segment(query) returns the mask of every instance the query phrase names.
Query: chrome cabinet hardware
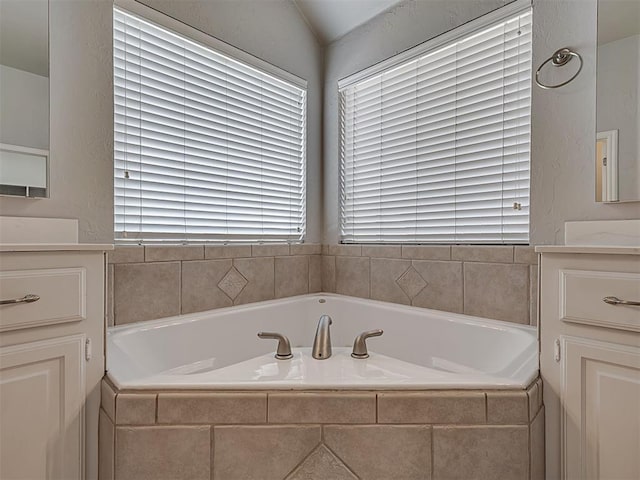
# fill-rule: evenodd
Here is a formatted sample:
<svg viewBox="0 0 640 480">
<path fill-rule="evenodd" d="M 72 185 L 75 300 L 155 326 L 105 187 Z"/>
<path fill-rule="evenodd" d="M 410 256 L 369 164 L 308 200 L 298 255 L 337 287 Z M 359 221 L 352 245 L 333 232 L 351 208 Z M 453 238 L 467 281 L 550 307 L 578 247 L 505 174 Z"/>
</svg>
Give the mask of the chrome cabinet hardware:
<svg viewBox="0 0 640 480">
<path fill-rule="evenodd" d="M 640 306 L 640 301 L 622 300 L 614 296 L 608 296 L 603 298 L 603 301 L 608 304 L 613 305 L 619 305 L 636 306 Z"/>
<path fill-rule="evenodd" d="M 260 332 L 256 335 L 263 339 L 275 339 L 279 340 L 276 353 L 274 358 L 281 360 L 291 359 L 293 356 L 291 350 L 290 342 L 288 338 L 281 334 L 273 332 Z"/>
<path fill-rule="evenodd" d="M 35 294 L 28 294 L 20 298 L 5 300 L 0 300 L 0 305 L 22 304 L 23 303 L 32 303 L 37 301 L 40 300 L 40 296 Z"/>
<path fill-rule="evenodd" d="M 330 333 L 330 326 L 332 323 L 331 317 L 327 315 L 322 315 L 319 320 L 314 340 L 312 351 L 312 356 L 314 359 L 323 360 L 332 356 L 332 349 Z"/>
<path fill-rule="evenodd" d="M 369 357 L 366 344 L 366 338 L 381 336 L 383 334 L 383 330 L 379 329 L 368 331 L 362 333 L 356 337 L 354 341 L 353 348 L 351 355 L 353 358 L 360 359 L 364 359 Z"/>
</svg>

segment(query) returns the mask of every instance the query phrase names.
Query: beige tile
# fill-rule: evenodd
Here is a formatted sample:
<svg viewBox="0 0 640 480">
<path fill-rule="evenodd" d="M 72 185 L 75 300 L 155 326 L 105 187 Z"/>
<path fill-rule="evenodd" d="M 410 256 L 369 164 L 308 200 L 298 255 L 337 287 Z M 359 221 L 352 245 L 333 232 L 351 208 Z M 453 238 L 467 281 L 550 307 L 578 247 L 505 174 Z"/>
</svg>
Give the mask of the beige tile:
<svg viewBox="0 0 640 480">
<path fill-rule="evenodd" d="M 537 415 L 538 411 L 542 408 L 543 402 L 543 397 L 542 382 L 539 377 L 530 387 L 527 392 L 529 400 L 529 418 L 532 419 Z"/>
<path fill-rule="evenodd" d="M 114 314 L 113 310 L 114 304 L 114 265 L 107 265 L 106 291 L 106 308 L 107 326 L 114 326 Z"/>
<path fill-rule="evenodd" d="M 274 297 L 274 259 L 270 257 L 265 258 L 246 258 L 233 260 L 234 265 L 238 271 L 248 282 L 247 284 L 234 301 L 234 305 L 273 299 Z"/>
<path fill-rule="evenodd" d="M 485 395 L 481 392 L 467 392 L 436 391 L 420 393 L 378 393 L 378 423 L 385 424 L 393 423 L 406 424 L 485 424 Z"/>
<path fill-rule="evenodd" d="M 269 394 L 268 407 L 268 423 L 334 423 L 338 424 L 349 423 L 376 423 L 376 393 L 277 393 Z"/>
<path fill-rule="evenodd" d="M 545 412 L 543 407 L 533 421 L 530 427 L 530 445 L 531 455 L 530 459 L 531 471 L 530 480 L 545 480 Z"/>
<path fill-rule="evenodd" d="M 340 459 L 339 459 L 323 445 L 315 449 L 285 480 L 310 480 L 314 479 L 321 480 L 358 480 L 356 476 L 352 474 Z"/>
<path fill-rule="evenodd" d="M 159 393 L 158 398 L 158 423 L 177 424 L 249 424 L 266 423 L 267 413 L 267 395 L 262 393 Z"/>
<path fill-rule="evenodd" d="M 452 246 L 451 256 L 452 260 L 457 260 L 469 262 L 505 263 L 513 263 L 514 257 L 514 246 Z"/>
<path fill-rule="evenodd" d="M 409 297 L 397 282 L 397 281 L 407 270 L 411 265 L 411 260 L 403 260 L 372 258 L 370 259 L 371 277 L 371 299 L 403 304 L 410 304 L 411 301 Z"/>
<path fill-rule="evenodd" d="M 327 446 L 360 478 L 370 480 L 419 480 L 431 478 L 431 429 L 427 426 L 392 426 L 369 425 L 365 426 L 324 426 L 324 440 Z"/>
<path fill-rule="evenodd" d="M 369 298 L 370 288 L 369 276 L 370 274 L 369 257 L 354 257 L 338 256 L 335 258 L 336 268 L 336 293 L 346 295 L 365 298 Z"/>
<path fill-rule="evenodd" d="M 116 399 L 116 425 L 150 425 L 155 423 L 156 415 L 156 394 L 143 394 L 119 393 Z"/>
<path fill-rule="evenodd" d="M 336 256 L 326 256 L 322 255 L 322 292 L 332 293 L 336 292 Z"/>
<path fill-rule="evenodd" d="M 524 263 L 534 265 L 538 265 L 538 257 L 535 251 L 535 247 L 531 246 L 514 246 L 514 263 Z"/>
<path fill-rule="evenodd" d="M 100 409 L 99 416 L 98 463 L 98 475 L 100 480 L 114 480 L 114 455 L 115 427 L 103 409 Z"/>
<path fill-rule="evenodd" d="M 402 250 L 400 245 L 362 245 L 362 256 L 366 256 L 374 258 L 401 258 L 402 254 Z"/>
<path fill-rule="evenodd" d="M 229 427 L 214 427 L 214 480 L 282 480 L 319 444 L 321 435 L 320 426 L 277 426 Z"/>
<path fill-rule="evenodd" d="M 148 262 L 167 261 L 188 260 L 204 260 L 204 245 L 188 245 L 166 246 L 161 246 L 149 245 L 145 247 L 145 261 Z"/>
<path fill-rule="evenodd" d="M 425 280 L 412 265 L 396 280 L 397 284 L 408 297 L 412 300 L 427 286 L 427 282 Z"/>
<path fill-rule="evenodd" d="M 422 260 L 451 260 L 451 247 L 443 245 L 434 245 L 430 246 L 424 245 L 402 245 L 402 257 L 404 258 Z"/>
<path fill-rule="evenodd" d="M 463 311 L 463 272 L 462 263 L 450 261 L 430 261 L 414 260 L 412 263 L 414 268 L 428 284 L 412 299 L 412 305 L 421 307 L 460 313 Z"/>
<path fill-rule="evenodd" d="M 288 244 L 265 244 L 261 245 L 252 245 L 252 257 L 261 257 L 284 256 L 289 255 L 290 251 Z"/>
<path fill-rule="evenodd" d="M 217 286 L 226 296 L 232 300 L 235 300 L 248 283 L 247 279 L 239 273 L 235 267 L 231 267 L 217 284 Z"/>
<path fill-rule="evenodd" d="M 531 265 L 529 272 L 529 281 L 530 291 L 529 295 L 530 305 L 530 325 L 536 326 L 538 322 L 538 266 L 537 265 Z"/>
<path fill-rule="evenodd" d="M 308 257 L 309 259 L 309 293 L 314 293 L 322 291 L 322 257 L 319 255 L 312 255 Z"/>
<path fill-rule="evenodd" d="M 181 284 L 182 298 L 182 313 L 189 313 L 230 306 L 234 303 L 217 285 L 232 267 L 232 259 L 226 260 L 218 260 L 186 261 L 182 263 L 182 280 Z"/>
<path fill-rule="evenodd" d="M 464 263 L 464 313 L 472 315 L 524 324 L 529 324 L 529 266 L 520 264 Z"/>
<path fill-rule="evenodd" d="M 301 244 L 291 244 L 289 248 L 290 248 L 290 255 L 320 255 L 322 250 L 320 244 L 303 243 Z"/>
<path fill-rule="evenodd" d="M 113 422 L 116 418 L 115 414 L 116 404 L 116 393 L 106 381 L 104 378 L 101 382 L 101 406 L 104 410 L 107 415 L 111 420 Z"/>
<path fill-rule="evenodd" d="M 487 424 L 506 425 L 527 424 L 529 421 L 529 408 L 527 391 L 491 391 L 487 392 Z"/>
<path fill-rule="evenodd" d="M 489 479 L 520 480 L 529 479 L 528 426 L 491 426 L 479 427 L 469 426 L 465 427 L 433 426 L 433 476 L 437 479 L 466 480 L 485 480 Z"/>
<path fill-rule="evenodd" d="M 180 262 L 163 262 L 161 263 L 129 264 L 116 264 L 114 272 L 114 321 L 117 326 L 127 323 L 161 318 L 180 314 Z"/>
<path fill-rule="evenodd" d="M 116 427 L 116 451 L 115 476 L 117 480 L 210 480 L 210 467 L 211 435 L 209 426 L 190 426 L 173 427 L 164 426 L 160 427 Z"/>
<path fill-rule="evenodd" d="M 232 258 L 251 257 L 251 245 L 205 245 L 205 259 Z"/>
<path fill-rule="evenodd" d="M 275 257 L 275 297 L 280 298 L 309 293 L 309 256 L 288 256 L 286 257 Z"/>
<path fill-rule="evenodd" d="M 330 255 L 330 246 L 326 244 L 322 244 L 321 247 L 321 254 L 324 255 Z"/>
<path fill-rule="evenodd" d="M 329 254 L 336 256 L 361 256 L 362 252 L 362 245 L 357 245 L 340 244 L 336 245 L 329 245 Z"/>
<path fill-rule="evenodd" d="M 122 263 L 140 263 L 144 262 L 144 247 L 139 245 L 132 245 L 130 246 L 115 246 L 114 250 L 107 252 L 108 262 L 113 264 Z"/>
</svg>

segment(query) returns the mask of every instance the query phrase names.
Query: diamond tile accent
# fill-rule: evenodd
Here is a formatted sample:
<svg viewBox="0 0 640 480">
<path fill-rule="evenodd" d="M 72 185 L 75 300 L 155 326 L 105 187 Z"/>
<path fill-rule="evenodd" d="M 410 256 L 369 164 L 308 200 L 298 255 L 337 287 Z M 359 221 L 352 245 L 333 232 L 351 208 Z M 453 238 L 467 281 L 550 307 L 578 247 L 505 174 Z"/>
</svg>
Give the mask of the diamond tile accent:
<svg viewBox="0 0 640 480">
<path fill-rule="evenodd" d="M 427 282 L 423 278 L 414 268 L 413 266 L 410 266 L 396 281 L 399 287 L 406 293 L 409 298 L 413 300 L 414 297 L 427 286 Z"/>
<path fill-rule="evenodd" d="M 241 274 L 238 271 L 235 267 L 232 267 L 226 274 L 218 284 L 218 287 L 233 300 L 237 297 L 247 284 L 248 282 L 246 278 Z"/>
<path fill-rule="evenodd" d="M 347 480 L 357 480 L 357 477 L 351 473 L 341 460 L 334 455 L 322 444 L 313 452 L 306 459 L 294 472 L 285 479 L 288 480 L 312 480 L 316 479 Z"/>
</svg>

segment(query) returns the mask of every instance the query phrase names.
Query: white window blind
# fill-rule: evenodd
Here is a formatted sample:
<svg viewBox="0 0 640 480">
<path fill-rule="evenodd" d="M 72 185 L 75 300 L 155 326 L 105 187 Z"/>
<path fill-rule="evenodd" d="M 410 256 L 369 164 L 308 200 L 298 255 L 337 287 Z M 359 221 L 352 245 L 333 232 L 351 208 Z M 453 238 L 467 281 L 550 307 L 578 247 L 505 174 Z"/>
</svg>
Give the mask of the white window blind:
<svg viewBox="0 0 640 480">
<path fill-rule="evenodd" d="M 462 36 L 454 31 L 451 39 L 417 47 L 421 52 L 402 55 L 406 60 L 370 74 L 359 74 L 354 82 L 348 79 L 340 84 L 341 240 L 345 243 L 385 242 L 420 243 L 528 243 L 529 227 L 530 102 L 531 74 L 531 8 L 521 9 L 505 18 L 482 19 L 467 27 Z"/>
<path fill-rule="evenodd" d="M 306 88 L 284 80 L 123 10 L 114 7 L 115 187 L 115 233 L 117 239 L 144 240 L 297 241 L 303 239 L 305 231 L 305 210 Z"/>
</svg>

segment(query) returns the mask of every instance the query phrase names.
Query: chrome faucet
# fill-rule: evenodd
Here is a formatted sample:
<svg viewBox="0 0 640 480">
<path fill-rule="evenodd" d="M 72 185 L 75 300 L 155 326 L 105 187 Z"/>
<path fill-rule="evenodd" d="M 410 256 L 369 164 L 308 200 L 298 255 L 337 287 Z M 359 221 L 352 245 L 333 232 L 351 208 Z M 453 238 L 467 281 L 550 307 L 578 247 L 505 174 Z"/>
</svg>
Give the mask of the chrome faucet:
<svg viewBox="0 0 640 480">
<path fill-rule="evenodd" d="M 329 358 L 332 354 L 332 350 L 330 334 L 330 326 L 332 322 L 331 318 L 327 315 L 322 315 L 319 320 L 315 336 L 312 352 L 313 358 L 321 360 Z"/>
</svg>

